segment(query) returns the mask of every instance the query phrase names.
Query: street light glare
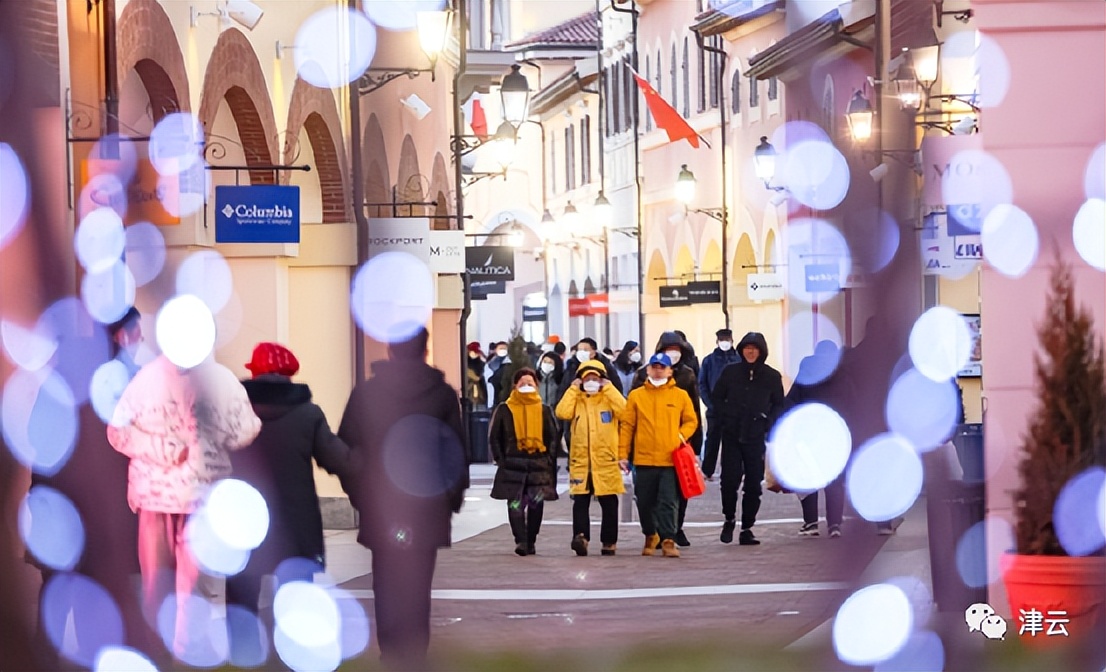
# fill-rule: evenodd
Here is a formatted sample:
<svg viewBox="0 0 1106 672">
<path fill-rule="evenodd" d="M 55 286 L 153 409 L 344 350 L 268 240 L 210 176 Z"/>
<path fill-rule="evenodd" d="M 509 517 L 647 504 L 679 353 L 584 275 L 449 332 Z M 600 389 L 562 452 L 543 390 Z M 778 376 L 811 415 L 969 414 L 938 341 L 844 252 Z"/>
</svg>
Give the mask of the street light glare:
<svg viewBox="0 0 1106 672">
<path fill-rule="evenodd" d="M 851 135 L 856 142 L 865 142 L 872 137 L 874 113 L 869 102 L 862 92 L 856 91 L 848 106 L 846 116 Z"/>
<path fill-rule="evenodd" d="M 686 205 L 690 204 L 694 200 L 696 191 L 696 179 L 693 173 L 688 169 L 687 164 L 683 164 L 675 184 L 674 193 L 676 199 Z"/>
<path fill-rule="evenodd" d="M 436 63 L 437 58 L 443 50 L 448 39 L 451 20 L 451 13 L 447 11 L 418 11 L 416 15 L 416 24 L 421 49 L 430 59 L 432 63 Z"/>
<path fill-rule="evenodd" d="M 526 119 L 528 115 L 530 99 L 530 92 L 528 80 L 520 71 L 520 65 L 511 65 L 511 72 L 504 76 L 500 88 L 501 101 L 504 119 L 517 129 Z"/>
</svg>

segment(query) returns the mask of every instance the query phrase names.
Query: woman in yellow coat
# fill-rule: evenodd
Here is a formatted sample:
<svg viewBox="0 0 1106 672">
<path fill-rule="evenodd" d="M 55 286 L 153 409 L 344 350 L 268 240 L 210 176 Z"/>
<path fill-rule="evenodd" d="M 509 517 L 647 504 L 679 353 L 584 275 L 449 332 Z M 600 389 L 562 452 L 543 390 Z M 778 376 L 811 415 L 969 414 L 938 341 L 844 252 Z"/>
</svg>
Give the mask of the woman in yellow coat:
<svg viewBox="0 0 1106 672">
<path fill-rule="evenodd" d="M 626 405 L 624 397 L 607 377 L 607 372 L 602 363 L 593 360 L 579 365 L 575 378 L 556 408 L 556 417 L 571 422 L 571 442 L 569 452 L 570 495 L 573 499 L 573 537 L 571 548 L 580 556 L 586 556 L 590 537 L 590 504 L 593 495 L 598 499 L 602 513 L 601 530 L 602 555 L 615 555 L 618 532 L 618 497 L 624 490 L 619 461 L 619 419 Z"/>
</svg>

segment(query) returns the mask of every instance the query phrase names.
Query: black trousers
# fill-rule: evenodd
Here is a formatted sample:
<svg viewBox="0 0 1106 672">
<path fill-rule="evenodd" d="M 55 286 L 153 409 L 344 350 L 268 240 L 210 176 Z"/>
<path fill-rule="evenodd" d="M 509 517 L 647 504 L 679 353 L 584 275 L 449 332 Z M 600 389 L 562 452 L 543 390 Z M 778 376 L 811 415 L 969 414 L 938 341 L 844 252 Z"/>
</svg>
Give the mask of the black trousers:
<svg viewBox="0 0 1106 672">
<path fill-rule="evenodd" d="M 728 430 L 724 433 L 721 454 L 721 494 L 723 514 L 728 521 L 736 518 L 738 488 L 743 487 L 741 529 L 750 529 L 754 524 L 760 507 L 762 490 L 761 483 L 764 477 L 765 447 L 764 443 L 745 443 L 738 441 L 732 430 Z"/>
<path fill-rule="evenodd" d="M 717 466 L 722 439 L 723 428 L 721 419 L 709 414 L 707 416 L 707 428 L 701 467 L 705 476 L 713 476 Z"/>
<path fill-rule="evenodd" d="M 635 469 L 635 493 L 642 532 L 647 536 L 658 533 L 662 540 L 673 539 L 677 530 L 678 488 L 674 467 L 638 466 Z"/>
<path fill-rule="evenodd" d="M 396 670 L 426 670 L 426 655 L 430 638 L 431 588 L 437 553 L 437 548 L 398 549 L 384 547 L 372 549 L 372 570 L 377 639 L 381 652 L 381 662 L 385 668 Z"/>
<path fill-rule="evenodd" d="M 544 500 L 535 501 L 525 496 L 522 500 L 509 501 L 507 505 L 508 509 L 508 518 L 516 544 L 521 543 L 534 544 L 539 533 L 542 522 L 544 509 Z"/>
<path fill-rule="evenodd" d="M 842 524 L 845 499 L 845 476 L 844 473 L 824 488 L 826 505 L 826 518 L 828 527 L 838 527 Z M 814 523 L 818 521 L 818 490 L 803 497 L 801 501 L 804 523 Z"/>
<path fill-rule="evenodd" d="M 618 495 L 612 494 L 594 497 L 598 500 L 601 510 L 601 516 L 600 539 L 602 544 L 609 546 L 617 543 L 619 522 L 618 518 L 619 510 Z M 573 536 L 583 534 L 584 538 L 590 541 L 590 506 L 593 495 L 589 494 L 573 495 Z"/>
</svg>

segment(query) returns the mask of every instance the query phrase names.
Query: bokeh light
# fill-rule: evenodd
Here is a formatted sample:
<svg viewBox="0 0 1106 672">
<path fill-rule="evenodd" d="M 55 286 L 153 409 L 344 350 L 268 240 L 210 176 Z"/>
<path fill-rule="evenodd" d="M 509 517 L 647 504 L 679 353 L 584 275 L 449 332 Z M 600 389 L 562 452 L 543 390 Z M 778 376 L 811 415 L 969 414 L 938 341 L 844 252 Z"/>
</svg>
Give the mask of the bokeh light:
<svg viewBox="0 0 1106 672">
<path fill-rule="evenodd" d="M 840 292 L 845 273 L 852 268 L 850 249 L 841 231 L 827 221 L 818 219 L 797 219 L 788 222 L 782 230 L 782 247 L 786 252 L 786 261 L 788 272 L 787 288 L 791 296 L 803 302 L 827 301 Z"/>
<path fill-rule="evenodd" d="M 221 480 L 213 486 L 207 496 L 205 505 L 212 530 L 222 543 L 229 547 L 242 550 L 251 550 L 257 548 L 262 542 L 267 534 L 270 523 L 270 516 L 267 504 L 259 491 L 248 483 L 237 479 L 230 478 Z"/>
<path fill-rule="evenodd" d="M 136 296 L 136 283 L 130 271 L 121 259 L 116 259 L 114 263 L 104 270 L 85 274 L 81 281 L 81 296 L 88 313 L 99 322 L 109 324 L 121 319 L 134 304 Z"/>
<path fill-rule="evenodd" d="M 158 180 L 158 191 L 162 207 L 170 214 L 178 218 L 192 215 L 200 211 L 206 203 L 212 187 L 211 172 L 206 169 L 206 162 L 201 158 L 177 175 L 161 175 Z"/>
<path fill-rule="evenodd" d="M 84 667 L 91 667 L 100 651 L 105 647 L 121 646 L 123 642 L 124 628 L 119 608 L 106 590 L 94 581 L 80 574 L 58 573 L 52 577 L 41 592 L 40 613 L 40 622 L 45 635 L 56 650 L 64 657 Z"/>
<path fill-rule="evenodd" d="M 176 297 L 165 303 L 157 315 L 156 326 L 156 339 L 161 352 L 173 363 L 182 368 L 191 368 L 201 363 L 211 354 L 215 341 L 215 324 L 211 311 L 202 300 L 191 294 Z"/>
<path fill-rule="evenodd" d="M 130 381 L 130 374 L 125 364 L 118 360 L 113 359 L 101 365 L 94 374 L 90 386 L 90 402 L 98 417 L 106 423 L 110 423 L 114 415 L 115 409 L 118 402 Z"/>
<path fill-rule="evenodd" d="M 206 507 L 202 507 L 191 515 L 186 525 L 185 534 L 190 550 L 199 565 L 210 574 L 218 576 L 232 576 L 241 572 L 247 565 L 250 555 L 250 550 L 229 546 L 215 530 L 215 521 L 211 512 Z"/>
<path fill-rule="evenodd" d="M 233 292 L 233 276 L 229 265 L 222 255 L 212 250 L 206 250 L 190 254 L 178 269 L 176 277 L 176 290 L 178 294 L 186 294 L 198 297 L 206 304 L 212 314 L 218 313 L 226 304 Z"/>
<path fill-rule="evenodd" d="M 370 621 L 364 608 L 358 600 L 348 591 L 335 587 L 329 587 L 328 590 L 339 609 L 341 620 L 340 649 L 342 658 L 347 660 L 358 656 L 368 648 L 371 637 Z"/>
<path fill-rule="evenodd" d="M 299 643 L 289 634 L 285 630 L 277 629 L 274 633 L 274 646 L 281 661 L 291 669 L 297 672 L 328 672 L 336 669 L 342 662 L 340 644 L 336 639 L 317 646 L 310 646 Z"/>
<path fill-rule="evenodd" d="M 364 13 L 344 7 L 333 7 L 316 12 L 301 25 L 296 35 L 294 57 L 296 71 L 304 81 L 321 88 L 338 88 L 358 79 L 369 66 L 375 54 L 377 37 L 375 27 Z M 374 2 L 370 5 L 395 4 Z"/>
<path fill-rule="evenodd" d="M 1106 541 L 1098 516 L 1087 515 L 1087 510 L 1099 504 L 1103 488 L 1106 483 L 1106 471 L 1098 465 L 1085 470 L 1065 484 L 1055 503 L 1053 514 L 1053 523 L 1058 539 L 1068 555 L 1078 557 L 1090 555 L 1102 549 Z"/>
<path fill-rule="evenodd" d="M 238 605 L 228 605 L 226 609 L 227 627 L 230 634 L 229 645 L 229 662 L 232 666 L 240 668 L 251 668 L 260 667 L 265 664 L 268 658 L 270 645 L 267 629 L 257 615 Z"/>
<path fill-rule="evenodd" d="M 1106 143 L 1102 143 L 1095 148 L 1088 162 L 1084 175 L 1084 183 L 1085 195 L 1087 199 L 1106 199 Z"/>
<path fill-rule="evenodd" d="M 125 262 L 133 277 L 136 285 L 140 287 L 152 281 L 161 273 L 166 257 L 166 248 L 164 238 L 157 226 L 146 222 L 141 222 L 125 228 Z"/>
<path fill-rule="evenodd" d="M 811 385 L 821 382 L 833 374 L 840 362 L 841 354 L 840 347 L 843 341 L 839 331 L 833 320 L 824 314 L 804 310 L 794 314 L 788 319 L 784 334 L 788 334 L 787 358 L 784 362 L 785 372 L 798 384 Z M 822 345 L 820 353 L 816 358 L 807 361 Z M 827 345 L 836 345 L 835 351 L 831 354 Z"/>
<path fill-rule="evenodd" d="M 42 564 L 56 570 L 67 571 L 76 566 L 84 549 L 85 535 L 84 527 L 79 513 L 68 497 L 53 488 L 42 485 L 34 485 L 21 502 L 18 517 L 19 531 L 28 551 Z"/>
<path fill-rule="evenodd" d="M 1106 537 L 1106 481 L 1104 481 L 1100 490 L 1096 511 L 1103 536 Z"/>
<path fill-rule="evenodd" d="M 222 665 L 229 657 L 229 643 L 225 620 L 214 618 L 215 606 L 196 594 L 185 595 L 179 603 L 176 593 L 171 593 L 163 602 L 157 614 L 157 628 L 162 640 L 176 658 L 190 666 L 208 668 Z"/>
<path fill-rule="evenodd" d="M 887 660 L 894 656 L 904 647 L 913 631 L 913 608 L 908 598 L 898 586 L 887 584 L 876 584 L 859 590 L 849 597 L 840 608 L 833 623 L 832 634 L 835 650 L 839 658 L 845 663 L 858 666 L 871 665 Z"/>
<path fill-rule="evenodd" d="M 384 438 L 382 446 L 384 469 L 391 483 L 405 493 L 420 497 L 434 497 L 452 489 L 457 483 L 444 481 L 443 474 L 458 474 L 464 471 L 463 452 L 459 446 L 460 440 L 449 426 L 431 416 L 412 414 L 395 423 Z"/>
<path fill-rule="evenodd" d="M 890 430 L 900 435 L 921 452 L 928 452 L 950 438 L 955 430 L 958 418 L 958 393 L 954 382 L 938 382 L 931 380 L 915 369 L 911 369 L 893 382 L 886 404 L 886 418 Z"/>
<path fill-rule="evenodd" d="M 874 672 L 941 672 L 945 669 L 945 648 L 939 635 L 931 631 L 920 631 L 912 634 L 900 650 L 894 655 L 886 660 L 875 665 Z"/>
<path fill-rule="evenodd" d="M 920 494 L 924 480 L 923 464 L 917 452 L 910 443 L 900 436 L 893 434 L 881 434 L 864 443 L 858 450 L 848 468 L 846 486 L 850 500 L 859 515 L 869 521 L 884 521 L 891 520 L 909 510 Z"/>
<path fill-rule="evenodd" d="M 986 217 L 983 223 L 981 239 L 984 257 L 990 265 L 1001 273 L 1010 277 L 1020 277 L 1028 271 L 1037 258 L 1039 243 L 1037 228 L 1027 213 L 1014 205 L 997 205 Z"/>
<path fill-rule="evenodd" d="M 103 136 L 93 144 L 88 157 L 89 162 L 88 167 L 91 174 L 96 175 L 112 174 L 123 184 L 130 183 L 136 172 L 138 156 L 138 151 L 133 141 L 117 133 Z"/>
<path fill-rule="evenodd" d="M 963 533 L 956 546 L 956 562 L 959 575 L 965 585 L 971 587 L 983 587 L 996 580 L 1001 576 L 1001 561 L 1005 553 L 1014 552 L 1015 548 L 1014 529 L 1008 521 L 996 515 L 988 515 L 984 520 L 975 524 Z"/>
<path fill-rule="evenodd" d="M 409 31 L 417 28 L 416 17 L 418 12 L 429 11 L 441 11 L 445 5 L 444 0 L 393 0 L 383 1 L 377 0 L 364 3 L 369 20 L 378 27 L 394 31 Z"/>
<path fill-rule="evenodd" d="M 22 230 L 27 213 L 29 201 L 28 182 L 24 167 L 13 149 L 7 143 L 0 143 L 0 250 Z"/>
<path fill-rule="evenodd" d="M 996 206 L 1013 203 L 1013 185 L 1007 169 L 996 157 L 984 151 L 975 149 L 957 152 L 950 161 L 950 166 L 963 166 L 962 170 L 951 170 L 942 180 L 943 199 L 951 212 L 964 212 L 959 221 L 969 232 L 980 232 L 984 220 Z"/>
<path fill-rule="evenodd" d="M 111 345 L 107 332 L 90 314 L 80 299 L 70 296 L 51 304 L 43 313 L 35 330 L 58 345 L 51 362 L 54 369 L 65 381 L 78 405 L 87 401 L 92 377 L 98 367 L 111 358 Z"/>
<path fill-rule="evenodd" d="M 239 294 L 235 291 L 231 295 L 226 304 L 215 316 L 217 335 L 215 349 L 221 349 L 234 342 L 241 328 L 244 316 L 242 302 Z"/>
<path fill-rule="evenodd" d="M 434 304 L 434 278 L 427 265 L 412 255 L 402 252 L 386 252 L 372 258 L 359 269 L 354 280 L 351 298 L 351 307 L 354 318 L 365 333 L 380 342 L 391 343 L 406 341 L 423 328 L 431 316 Z"/>
<path fill-rule="evenodd" d="M 294 670 L 334 670 L 341 662 L 341 611 L 334 598 L 324 587 L 301 581 L 294 581 L 280 586 L 276 594 L 273 607 L 276 626 L 274 634 L 274 645 L 282 661 Z"/>
<path fill-rule="evenodd" d="M 790 489 L 799 492 L 810 492 L 824 487 L 838 477 L 844 469 L 849 458 L 852 442 L 850 431 L 841 416 L 830 407 L 819 403 L 810 403 L 797 406 L 782 417 L 773 429 L 768 453 L 773 472 L 779 481 Z"/>
<path fill-rule="evenodd" d="M 816 210 L 830 210 L 841 203 L 848 191 L 850 182 L 850 171 L 847 161 L 841 153 L 831 142 L 815 141 L 804 141 L 787 148 L 787 155 L 778 168 L 782 184 L 788 188 L 790 196 L 804 205 Z"/>
<path fill-rule="evenodd" d="M 877 273 L 885 268 L 894 258 L 900 246 L 901 240 L 899 225 L 889 213 L 874 208 L 866 209 L 850 220 L 850 227 L 854 261 L 869 273 Z"/>
<path fill-rule="evenodd" d="M 1073 228 L 1073 239 L 1075 247 L 1081 257 L 1090 265 L 1096 269 L 1106 271 L 1106 201 L 1099 198 L 1093 198 L 1086 201 L 1080 208 L 1075 217 Z"/>
<path fill-rule="evenodd" d="M 0 400 L 3 436 L 9 449 L 18 461 L 36 473 L 51 476 L 61 469 L 72 453 L 76 439 L 78 427 L 77 406 L 73 394 L 64 380 L 55 371 L 44 369 L 36 372 L 17 370 L 7 380 Z"/>
<path fill-rule="evenodd" d="M 99 209 L 106 209 L 111 211 L 121 218 L 126 216 L 129 204 L 127 190 L 122 180 L 110 171 L 91 176 L 81 191 L 77 208 L 78 216 L 82 220 Z"/>
<path fill-rule="evenodd" d="M 37 371 L 47 364 L 58 348 L 58 342 L 44 333 L 40 324 L 33 329 L 27 329 L 17 323 L 3 320 L 0 323 L 0 342 L 9 361 L 19 367 L 31 371 Z"/>
<path fill-rule="evenodd" d="M 161 119 L 150 134 L 149 149 L 149 159 L 160 175 L 177 175 L 195 165 L 200 159 L 205 140 L 203 125 L 194 115 L 184 112 L 176 112 L 168 115 Z"/>
<path fill-rule="evenodd" d="M 787 122 L 777 127 L 770 136 L 770 142 L 775 150 L 780 155 L 777 159 L 777 166 L 787 159 L 787 149 L 805 142 L 831 142 L 829 136 L 820 125 L 808 121 L 796 120 Z"/>
<path fill-rule="evenodd" d="M 141 652 L 125 647 L 117 647 L 113 646 L 102 648 L 97 655 L 93 667 L 93 672 L 158 672 L 157 667 Z"/>
<path fill-rule="evenodd" d="M 965 320 L 958 312 L 945 306 L 936 306 L 926 311 L 916 321 L 909 336 L 909 353 L 914 367 L 926 377 L 938 382 L 946 381 L 954 377 L 970 360 L 972 345 L 972 337 Z"/>
</svg>

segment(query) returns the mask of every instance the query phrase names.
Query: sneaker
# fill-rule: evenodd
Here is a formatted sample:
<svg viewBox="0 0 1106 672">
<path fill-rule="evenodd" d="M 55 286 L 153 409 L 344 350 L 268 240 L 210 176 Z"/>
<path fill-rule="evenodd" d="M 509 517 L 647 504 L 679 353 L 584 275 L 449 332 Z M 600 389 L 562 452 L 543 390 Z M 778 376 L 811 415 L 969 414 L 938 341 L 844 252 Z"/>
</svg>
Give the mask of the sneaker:
<svg viewBox="0 0 1106 672">
<path fill-rule="evenodd" d="M 611 544 L 609 545 L 603 545 L 601 551 L 601 556 L 612 556 L 616 555 L 616 544 Z"/>
<path fill-rule="evenodd" d="M 662 553 L 664 557 L 668 557 L 677 558 L 681 557 L 680 552 L 672 539 L 667 539 L 662 542 Z"/>
<path fill-rule="evenodd" d="M 712 482 L 715 480 L 713 475 L 707 475 L 706 474 L 705 479 L 707 482 Z"/>
<path fill-rule="evenodd" d="M 798 533 L 800 536 L 813 537 L 819 536 L 819 526 L 818 522 L 813 522 L 811 523 L 806 523 L 802 525 Z M 832 533 L 832 527 L 831 529 L 831 535 Z"/>
<path fill-rule="evenodd" d="M 519 556 L 527 556 L 527 545 L 524 543 L 517 543 L 514 550 L 515 554 Z"/>
<path fill-rule="evenodd" d="M 744 529 L 740 532 L 739 539 L 739 545 L 759 545 L 761 542 L 755 538 L 751 530 L 752 529 Z"/>
<path fill-rule="evenodd" d="M 653 556 L 656 548 L 660 542 L 660 538 L 658 534 L 653 534 L 646 537 L 644 546 L 642 552 L 642 556 Z"/>
<path fill-rule="evenodd" d="M 721 543 L 727 544 L 732 543 L 734 532 L 736 525 L 736 521 L 732 520 L 725 520 L 720 536 Z"/>
<path fill-rule="evenodd" d="M 587 556 L 588 552 L 588 541 L 582 533 L 576 535 L 571 542 L 571 549 L 579 556 Z"/>
<path fill-rule="evenodd" d="M 536 548 L 534 544 L 531 544 L 527 546 L 527 555 L 536 555 Z"/>
<path fill-rule="evenodd" d="M 832 538 L 837 538 L 841 537 L 842 533 L 841 532 L 840 527 L 835 525 L 829 528 L 829 536 Z"/>
<path fill-rule="evenodd" d="M 691 545 L 689 540 L 688 540 L 684 531 L 679 529 L 674 539 L 676 544 L 681 547 L 688 547 Z"/>
</svg>

